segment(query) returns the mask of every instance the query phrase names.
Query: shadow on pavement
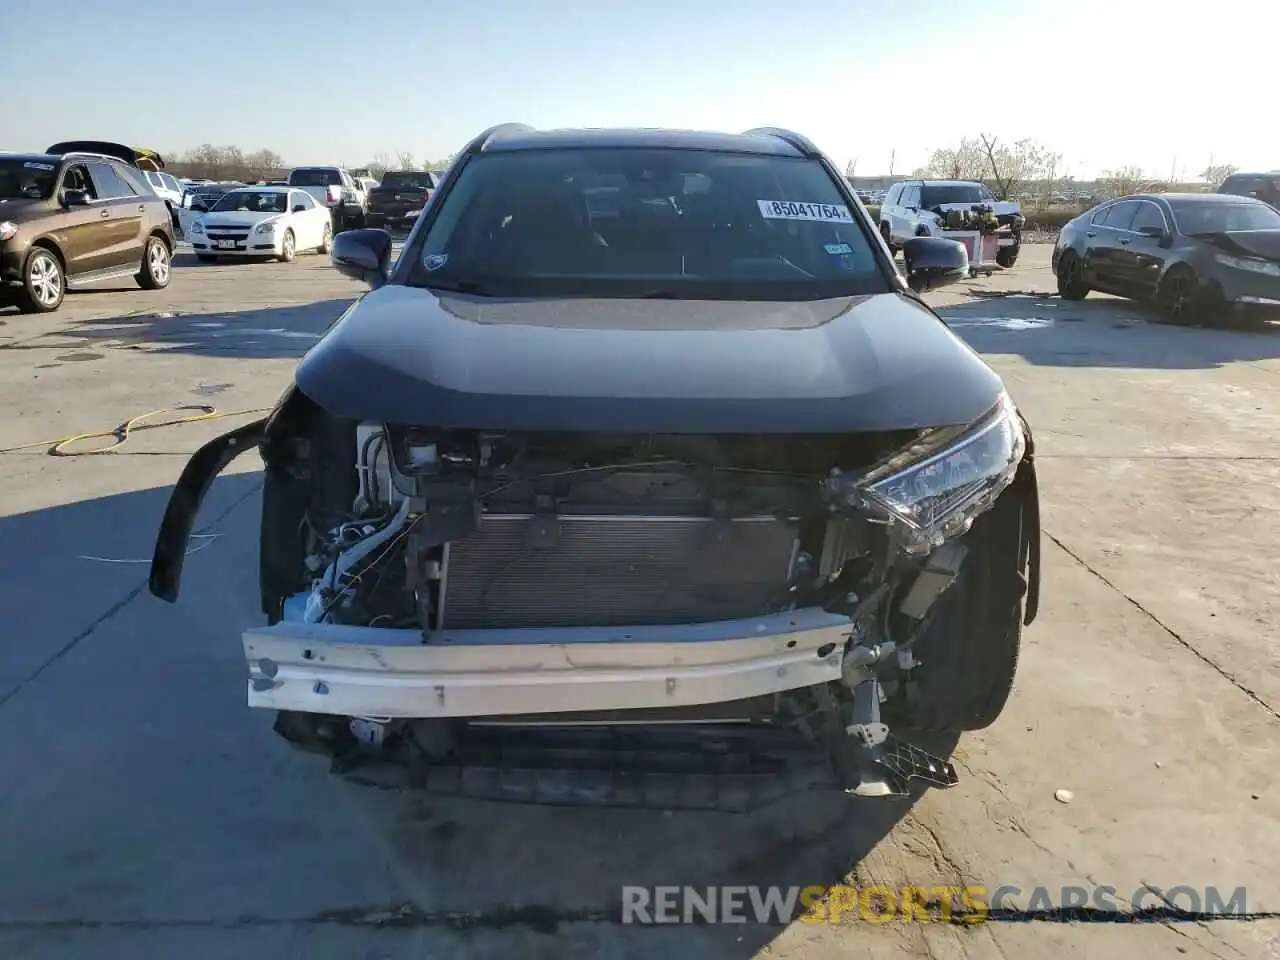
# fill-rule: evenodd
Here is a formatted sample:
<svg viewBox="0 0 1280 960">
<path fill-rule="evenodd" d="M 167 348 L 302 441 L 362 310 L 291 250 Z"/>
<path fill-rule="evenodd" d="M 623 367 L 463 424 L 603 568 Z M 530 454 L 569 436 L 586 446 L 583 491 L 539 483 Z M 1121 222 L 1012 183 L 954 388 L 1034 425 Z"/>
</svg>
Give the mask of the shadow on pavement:
<svg viewBox="0 0 1280 960">
<path fill-rule="evenodd" d="M 141 490 L 0 519 L 0 533 L 8 547 L 0 571 L 0 614 L 14 629 L 0 650 L 0 749 L 8 765 L 0 792 L 0 927 L 23 940 L 22 956 L 69 956 L 59 939 L 90 928 L 115 938 L 130 956 L 142 956 L 180 927 L 194 955 L 214 955 L 217 942 L 274 942 L 286 927 L 304 935 L 331 930 L 334 943 L 308 956 L 352 956 L 352 944 L 391 946 L 384 933 L 413 931 L 451 950 L 405 946 L 403 956 L 466 955 L 473 936 L 502 936 L 513 956 L 568 955 L 574 938 L 620 941 L 617 956 L 648 956 L 659 935 L 677 956 L 744 958 L 755 955 L 781 932 L 778 923 L 691 924 L 663 931 L 622 925 L 623 886 L 727 886 L 824 887 L 847 882 L 860 862 L 909 813 L 915 800 L 865 801 L 828 793 L 797 796 L 748 815 L 531 807 L 440 798 L 414 791 L 361 788 L 330 774 L 326 759 L 294 750 L 271 731 L 271 715 L 246 708 L 241 630 L 262 620 L 257 610 L 258 474 L 228 476 L 215 483 L 196 529 L 215 538 L 187 559 L 179 603 L 167 605 L 146 593 L 147 564 L 120 561 L 146 560 L 170 488 Z M 949 755 L 955 740 L 929 745 Z"/>
<path fill-rule="evenodd" d="M 1237 330 L 1219 330 L 1158 324 L 1156 314 L 1144 305 L 1118 299 L 1103 299 L 1069 302 L 1055 296 L 1011 295 L 984 297 L 960 304 L 943 306 L 936 309 L 949 326 L 979 352 L 986 355 L 1020 355 L 1033 364 L 1051 366 L 1177 369 L 1213 368 L 1237 362 L 1280 358 L 1280 339 L 1275 328 L 1260 326 Z"/>
<path fill-rule="evenodd" d="M 270 358 L 290 358 L 300 356 L 313 346 L 356 298 L 339 298 L 298 305 L 203 314 L 161 312 L 136 314 L 79 321 L 56 334 L 62 350 L 78 341 L 86 348 L 140 349 L 164 353 L 172 352 L 202 356 Z M 26 345 L 15 345 L 8 349 L 50 350 L 46 343 L 34 342 Z"/>
</svg>

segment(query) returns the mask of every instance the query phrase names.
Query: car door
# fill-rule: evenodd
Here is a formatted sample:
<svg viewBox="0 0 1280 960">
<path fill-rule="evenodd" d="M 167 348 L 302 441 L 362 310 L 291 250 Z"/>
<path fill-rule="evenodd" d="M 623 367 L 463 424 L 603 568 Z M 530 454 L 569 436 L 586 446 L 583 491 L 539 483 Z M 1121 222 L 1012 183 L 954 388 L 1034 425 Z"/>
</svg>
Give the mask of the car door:
<svg viewBox="0 0 1280 960">
<path fill-rule="evenodd" d="M 880 205 L 879 218 L 881 224 L 888 224 L 891 232 L 892 230 L 892 215 L 902 188 L 902 184 L 895 184 L 889 188 Z"/>
<path fill-rule="evenodd" d="M 1137 208 L 1129 227 L 1130 235 L 1118 237 L 1119 248 L 1116 255 L 1117 273 L 1125 287 L 1144 294 L 1154 294 L 1157 290 L 1168 248 L 1161 246 L 1161 237 L 1169 233 L 1170 227 L 1161 208 L 1152 200 L 1136 200 Z"/>
<path fill-rule="evenodd" d="M 1120 245 L 1118 239 L 1129 236 L 1129 226 L 1136 212 L 1137 202 L 1129 200 L 1119 200 L 1100 209 L 1092 216 L 1086 231 L 1086 246 L 1083 259 L 1086 282 L 1101 289 L 1114 290 L 1122 285 L 1121 272 L 1118 263 Z"/>
<path fill-rule="evenodd" d="M 323 211 L 309 194 L 301 190 L 291 190 L 288 199 L 291 218 L 294 222 L 298 248 L 304 250 L 319 247 L 322 237 L 323 224 L 330 222 L 328 211 Z"/>
<path fill-rule="evenodd" d="M 109 227 L 95 203 L 94 187 L 84 163 L 76 163 L 65 167 L 57 196 L 64 199 L 68 191 L 79 191 L 85 195 L 87 203 L 80 206 L 63 206 L 63 212 L 59 217 L 54 235 L 63 252 L 68 276 L 75 277 L 101 268 L 103 251 L 108 247 Z"/>
<path fill-rule="evenodd" d="M 105 161 L 90 161 L 86 166 L 94 187 L 95 199 L 92 203 L 104 225 L 103 237 L 104 245 L 99 255 L 99 269 L 137 265 L 141 262 L 143 241 L 142 232 L 146 199 L 139 195 L 124 176 L 118 173 L 112 163 Z"/>
<path fill-rule="evenodd" d="M 919 213 L 921 201 L 922 186 L 920 182 L 908 183 L 904 188 L 898 210 L 898 217 L 893 229 L 898 242 L 903 242 L 915 236 L 919 221 Z"/>
</svg>

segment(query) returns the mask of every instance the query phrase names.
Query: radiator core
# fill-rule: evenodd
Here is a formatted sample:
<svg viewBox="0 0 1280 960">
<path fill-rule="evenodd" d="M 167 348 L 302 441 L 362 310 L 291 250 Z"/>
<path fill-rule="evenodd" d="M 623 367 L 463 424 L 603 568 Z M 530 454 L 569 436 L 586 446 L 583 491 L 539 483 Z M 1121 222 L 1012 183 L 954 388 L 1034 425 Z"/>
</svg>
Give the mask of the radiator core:
<svg viewBox="0 0 1280 960">
<path fill-rule="evenodd" d="M 539 515 L 486 515 L 472 536 L 449 543 L 441 589 L 440 629 L 643 625 L 710 621 L 760 615 L 784 596 L 798 543 L 795 524 L 775 517 L 717 519 L 691 516 Z"/>
</svg>

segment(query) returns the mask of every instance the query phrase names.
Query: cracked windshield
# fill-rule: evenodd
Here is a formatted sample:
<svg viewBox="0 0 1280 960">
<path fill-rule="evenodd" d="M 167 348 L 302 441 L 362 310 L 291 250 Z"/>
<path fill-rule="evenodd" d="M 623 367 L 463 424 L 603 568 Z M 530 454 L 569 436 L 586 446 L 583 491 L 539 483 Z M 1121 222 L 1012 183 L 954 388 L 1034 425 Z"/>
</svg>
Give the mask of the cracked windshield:
<svg viewBox="0 0 1280 960">
<path fill-rule="evenodd" d="M 1280 8 L 1234 0 L 1214 6 L 1033 0 L 693 4 L 494 0 L 485 6 L 229 0 L 210 12 L 167 0 L 61 8 L 4 0 L 0 57 L 12 89 L 0 117 L 0 525 L 15 559 L 0 566 L 0 708 L 10 773 L 0 788 L 0 957 L 30 960 L 130 957 L 365 958 L 1031 958 L 1280 960 L 1280 578 L 1280 141 L 1268 110 Z"/>
</svg>

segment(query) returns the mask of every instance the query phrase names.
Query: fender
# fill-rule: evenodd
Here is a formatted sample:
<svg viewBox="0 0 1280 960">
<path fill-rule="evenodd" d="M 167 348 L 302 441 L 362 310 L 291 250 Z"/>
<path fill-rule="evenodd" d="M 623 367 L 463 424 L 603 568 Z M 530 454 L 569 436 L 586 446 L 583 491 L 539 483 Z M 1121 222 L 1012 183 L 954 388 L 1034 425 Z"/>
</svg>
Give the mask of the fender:
<svg viewBox="0 0 1280 960">
<path fill-rule="evenodd" d="M 203 500 L 216 477 L 236 458 L 248 450 L 256 448 L 263 438 L 269 418 L 262 418 L 219 437 L 203 445 L 186 464 L 170 498 L 158 533 L 150 570 L 149 589 L 152 594 L 170 603 L 176 602 L 184 562 L 193 526 Z"/>
<path fill-rule="evenodd" d="M 1027 588 L 1023 624 L 1030 625 L 1037 616 L 1040 598 L 1041 566 L 1041 534 L 1038 483 L 1035 466 L 1034 441 L 1029 425 L 1019 412 L 1027 445 L 1015 482 L 1022 490 L 1023 521 L 1022 525 L 1024 546 L 1027 554 Z"/>
</svg>

